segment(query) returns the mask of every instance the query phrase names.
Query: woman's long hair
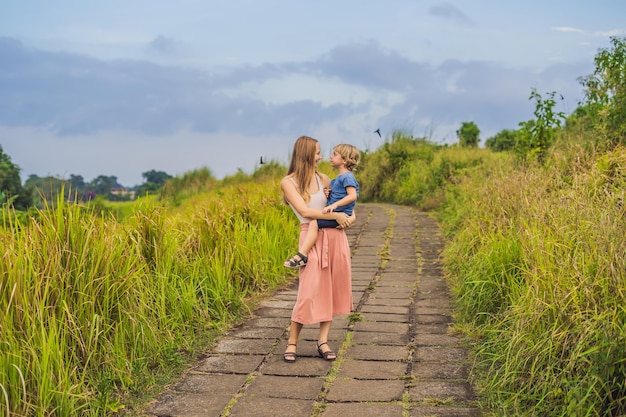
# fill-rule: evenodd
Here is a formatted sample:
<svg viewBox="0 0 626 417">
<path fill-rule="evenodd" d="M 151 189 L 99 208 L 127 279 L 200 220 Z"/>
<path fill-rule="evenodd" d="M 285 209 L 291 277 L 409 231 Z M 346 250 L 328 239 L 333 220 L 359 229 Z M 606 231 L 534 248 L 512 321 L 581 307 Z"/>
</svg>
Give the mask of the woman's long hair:
<svg viewBox="0 0 626 417">
<path fill-rule="evenodd" d="M 306 136 L 300 136 L 296 141 L 294 145 L 287 175 L 293 174 L 299 194 L 308 202 L 311 197 L 308 191 L 308 187 L 315 173 L 316 146 L 319 140 Z"/>
</svg>

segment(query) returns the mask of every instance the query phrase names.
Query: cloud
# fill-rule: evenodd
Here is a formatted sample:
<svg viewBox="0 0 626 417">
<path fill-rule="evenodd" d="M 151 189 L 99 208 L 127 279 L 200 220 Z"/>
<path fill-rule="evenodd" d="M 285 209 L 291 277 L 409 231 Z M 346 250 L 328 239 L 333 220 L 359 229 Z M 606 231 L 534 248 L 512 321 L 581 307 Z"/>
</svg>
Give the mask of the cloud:
<svg viewBox="0 0 626 417">
<path fill-rule="evenodd" d="M 206 165 L 218 168 L 218 176 L 228 173 L 223 154 L 237 155 L 243 149 L 254 154 L 244 156 L 250 161 L 230 168 L 251 167 L 265 149 L 280 149 L 280 156 L 287 154 L 288 142 L 302 134 L 320 135 L 333 143 L 345 141 L 370 143 L 373 131 L 379 127 L 387 133 L 399 128 L 421 134 L 429 131 L 437 141 L 455 141 L 454 132 L 463 121 L 476 121 L 483 139 L 505 128 L 514 130 L 519 122 L 531 118 L 533 105 L 528 99 L 532 87 L 540 92 L 557 91 L 567 98 L 578 99 L 580 88 L 576 78 L 592 72 L 591 64 L 562 64 L 537 72 L 529 68 L 509 68 L 494 62 L 449 60 L 437 65 L 416 61 L 373 41 L 344 44 L 310 61 L 214 68 L 207 71 L 155 64 L 145 61 L 103 61 L 83 55 L 47 52 L 28 48 L 14 39 L 0 37 L 0 128 L 9 129 L 13 137 L 23 128 L 31 150 L 38 136 L 47 136 L 45 149 L 54 149 L 54 142 L 74 144 L 64 149 L 83 149 L 82 162 L 90 160 L 90 144 L 99 143 L 98 156 L 120 160 L 119 151 L 124 147 L 124 167 L 135 157 L 144 162 L 127 167 L 137 173 L 152 169 L 179 172 L 180 166 L 162 157 L 179 155 L 172 149 L 197 147 L 201 156 L 216 151 Z M 58 173 L 90 174 L 79 169 L 59 167 Z M 113 138 L 125 138 L 118 143 Z"/>
<path fill-rule="evenodd" d="M 0 44 L 0 124 L 8 126 L 30 126 L 49 129 L 61 135 L 85 134 L 118 129 L 156 135 L 169 134 L 185 129 L 202 132 L 216 132 L 269 133 L 279 128 L 288 133 L 300 127 L 339 119 L 365 106 L 338 99 L 336 103 L 322 103 L 303 98 L 289 102 L 274 104 L 250 93 L 245 96 L 245 85 L 274 80 L 280 89 L 280 80 L 295 74 L 335 78 L 345 83 L 360 84 L 369 88 L 385 88 L 399 90 L 417 82 L 411 74 L 421 66 L 371 44 L 340 47 L 318 61 L 306 63 L 267 64 L 255 67 L 221 68 L 212 73 L 175 67 L 160 66 L 144 61 L 103 61 L 80 55 L 32 50 L 11 39 L 3 39 Z M 235 96 L 226 93 L 230 89 L 241 89 L 241 93 Z M 398 78 L 398 72 L 410 76 Z"/>
<path fill-rule="evenodd" d="M 315 62 L 310 63 L 311 68 L 322 72 L 326 75 L 336 77 L 347 83 L 397 91 L 404 91 L 408 88 L 420 88 L 421 85 L 429 83 L 428 77 L 430 76 L 431 70 L 429 65 L 412 61 L 391 50 L 385 49 L 375 42 L 358 43 L 341 46 L 335 48 Z"/>
<path fill-rule="evenodd" d="M 569 33 L 584 33 L 584 30 L 576 28 L 570 27 L 553 27 L 552 30 L 560 32 Z"/>
<path fill-rule="evenodd" d="M 162 35 L 158 35 L 158 36 L 148 43 L 147 48 L 149 52 L 153 52 L 163 54 L 170 54 L 177 51 L 179 47 L 178 42 L 174 38 L 168 37 Z"/>
<path fill-rule="evenodd" d="M 432 15 L 444 18 L 453 20 L 464 23 L 471 24 L 472 20 L 453 5 L 449 3 L 441 3 L 434 6 L 429 9 L 429 13 Z"/>
<path fill-rule="evenodd" d="M 203 131 L 216 131 L 224 122 L 224 114 L 219 114 L 236 108 L 242 116 L 252 113 L 265 113 L 264 103 L 252 101 L 231 100 L 219 93 L 219 88 L 230 83 L 229 77 L 213 76 L 205 72 L 181 68 L 160 66 L 144 61 L 102 61 L 74 54 L 44 52 L 25 48 L 19 42 L 3 39 L 0 45 L 0 123 L 9 126 L 28 126 L 45 127 L 61 134 L 79 134 L 111 129 L 129 129 L 153 134 L 170 133 L 185 128 L 197 129 Z"/>
<path fill-rule="evenodd" d="M 625 34 L 626 34 L 626 31 L 621 29 L 614 29 L 612 30 L 595 32 L 594 35 L 602 37 L 612 37 L 621 36 Z"/>
</svg>

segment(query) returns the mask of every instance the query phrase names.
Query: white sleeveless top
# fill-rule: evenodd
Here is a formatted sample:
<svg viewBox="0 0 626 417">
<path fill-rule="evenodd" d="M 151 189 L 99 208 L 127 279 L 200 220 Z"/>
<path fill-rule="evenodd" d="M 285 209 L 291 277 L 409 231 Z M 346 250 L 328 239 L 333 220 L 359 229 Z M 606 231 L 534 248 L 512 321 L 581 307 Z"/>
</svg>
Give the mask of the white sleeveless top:
<svg viewBox="0 0 626 417">
<path fill-rule="evenodd" d="M 323 185 L 320 178 L 318 174 L 315 174 L 319 189 L 315 194 L 312 194 L 310 200 L 306 203 L 307 207 L 316 209 L 321 210 L 327 205 L 327 199 L 324 192 Z M 292 209 L 300 221 L 300 224 L 309 223 L 313 219 L 304 217 L 289 203 L 289 205 Z M 297 184 L 293 178 L 289 176 L 289 178 L 297 187 Z"/>
</svg>

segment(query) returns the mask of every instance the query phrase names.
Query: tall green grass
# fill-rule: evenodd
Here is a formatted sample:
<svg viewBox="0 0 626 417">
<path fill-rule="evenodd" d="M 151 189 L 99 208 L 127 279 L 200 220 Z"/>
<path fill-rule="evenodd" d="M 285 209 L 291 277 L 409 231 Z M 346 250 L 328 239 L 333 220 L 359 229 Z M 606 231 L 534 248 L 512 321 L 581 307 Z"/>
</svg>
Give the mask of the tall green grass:
<svg viewBox="0 0 626 417">
<path fill-rule="evenodd" d="M 455 221 L 454 238 L 446 253 L 447 264 L 454 278 L 454 286 L 466 320 L 473 323 L 482 343 L 477 353 L 479 368 L 483 373 L 481 389 L 495 415 L 596 416 L 626 415 L 626 222 L 624 200 L 626 185 L 626 150 L 620 148 L 600 156 L 584 151 L 555 152 L 545 167 L 517 167 L 513 164 L 490 176 L 469 177 L 458 186 L 457 195 L 449 200 L 448 211 L 454 204 L 466 211 L 461 222 Z"/>
<path fill-rule="evenodd" d="M 175 207 L 147 203 L 120 222 L 106 213 L 59 200 L 56 207 L 44 209 L 26 222 L 12 221 L 14 215 L 5 209 L 4 218 L 7 223 L 0 231 L 3 254 L 0 272 L 0 415 L 40 415 L 73 416 L 102 415 L 122 410 L 130 401 L 128 394 L 135 391 L 148 391 L 160 373 L 185 363 L 198 346 L 205 346 L 213 331 L 223 329 L 247 312 L 245 298 L 281 285 L 287 278 L 281 261 L 296 244 L 298 229 L 294 217 L 282 203 L 277 181 L 266 181 L 221 188 L 216 192 L 194 195 Z"/>
</svg>

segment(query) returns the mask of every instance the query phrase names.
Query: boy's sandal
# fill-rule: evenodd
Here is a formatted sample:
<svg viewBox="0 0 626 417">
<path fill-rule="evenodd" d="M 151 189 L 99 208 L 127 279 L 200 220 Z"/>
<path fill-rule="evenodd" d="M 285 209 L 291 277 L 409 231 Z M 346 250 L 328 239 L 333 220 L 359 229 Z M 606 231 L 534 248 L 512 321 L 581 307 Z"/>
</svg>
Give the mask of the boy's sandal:
<svg viewBox="0 0 626 417">
<path fill-rule="evenodd" d="M 308 257 L 298 252 L 297 254 L 284 263 L 284 266 L 290 268 L 295 268 L 299 267 L 306 266 L 308 259 Z"/>
<path fill-rule="evenodd" d="M 296 352 L 284 352 L 284 361 L 290 363 L 292 363 L 296 361 Z M 296 346 L 296 344 L 289 344 L 288 343 L 287 348 L 290 346 Z"/>
<path fill-rule="evenodd" d="M 318 351 L 319 357 L 323 358 L 325 360 L 329 361 L 333 361 L 337 358 L 336 357 L 335 353 L 331 350 L 329 345 L 328 345 L 326 341 L 322 343 L 318 344 Z M 322 351 L 320 347 L 324 345 L 325 345 L 329 347 L 329 350 L 325 351 Z"/>
</svg>

